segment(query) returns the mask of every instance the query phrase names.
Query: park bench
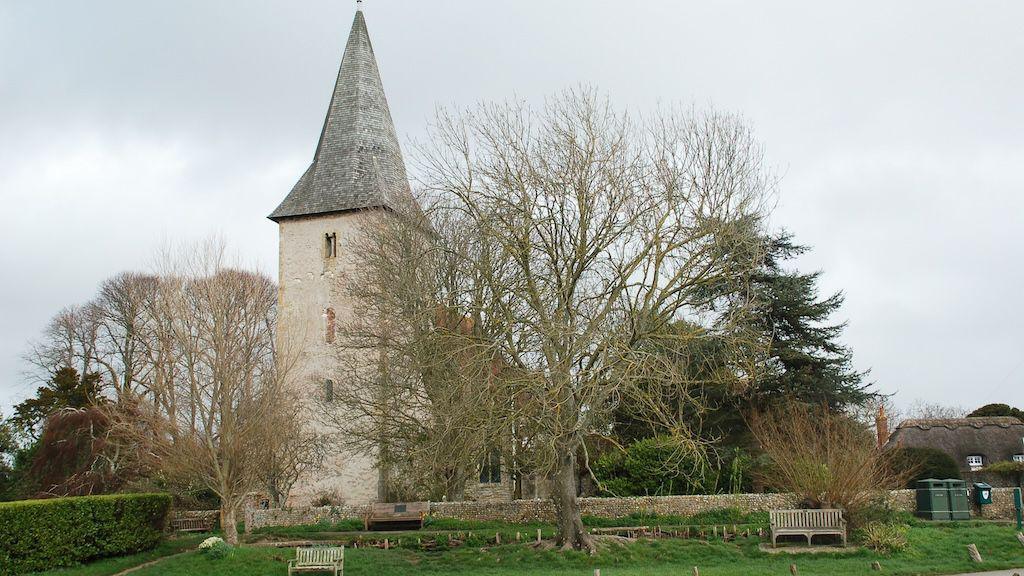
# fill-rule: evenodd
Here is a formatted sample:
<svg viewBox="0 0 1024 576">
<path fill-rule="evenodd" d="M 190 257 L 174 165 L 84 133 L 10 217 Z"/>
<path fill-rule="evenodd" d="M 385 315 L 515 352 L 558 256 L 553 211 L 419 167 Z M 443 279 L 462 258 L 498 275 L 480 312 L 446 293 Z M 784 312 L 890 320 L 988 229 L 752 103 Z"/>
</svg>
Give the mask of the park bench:
<svg viewBox="0 0 1024 576">
<path fill-rule="evenodd" d="M 213 531 L 215 521 L 213 518 L 191 517 L 184 517 L 182 518 L 175 518 L 171 520 L 171 527 L 174 531 L 181 532 L 209 532 Z"/>
<path fill-rule="evenodd" d="M 369 530 L 389 529 L 393 530 L 410 529 L 422 529 L 424 519 L 429 511 L 429 502 L 414 502 L 412 503 L 381 503 L 373 504 L 364 519 L 364 529 Z"/>
<path fill-rule="evenodd" d="M 300 547 L 296 548 L 296 558 L 288 561 L 288 572 L 289 576 L 296 572 L 313 571 L 331 571 L 336 576 L 342 576 L 344 569 L 344 547 Z"/>
<path fill-rule="evenodd" d="M 772 546 L 776 546 L 778 536 L 789 535 L 797 535 L 806 537 L 809 547 L 813 535 L 835 535 L 841 537 L 844 548 L 847 540 L 846 529 L 846 522 L 840 509 L 801 509 L 799 510 L 770 510 L 770 525 L 772 536 Z"/>
</svg>

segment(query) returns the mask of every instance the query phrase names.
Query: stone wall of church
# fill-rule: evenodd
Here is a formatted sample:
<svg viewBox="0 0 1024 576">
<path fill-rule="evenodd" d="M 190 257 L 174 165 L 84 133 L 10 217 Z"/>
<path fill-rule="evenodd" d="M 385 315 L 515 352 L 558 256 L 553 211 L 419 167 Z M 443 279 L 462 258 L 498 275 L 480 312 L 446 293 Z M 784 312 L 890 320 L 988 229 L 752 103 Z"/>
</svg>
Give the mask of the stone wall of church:
<svg viewBox="0 0 1024 576">
<path fill-rule="evenodd" d="M 792 508 L 797 506 L 798 497 L 788 494 L 726 494 L 615 498 L 579 498 L 583 516 L 620 518 L 635 514 L 654 515 L 691 516 L 698 513 L 732 507 L 747 512 Z M 483 521 L 503 521 L 513 523 L 554 522 L 554 508 L 549 500 L 534 499 L 499 502 L 430 502 L 430 516 L 438 518 Z M 364 506 L 343 506 L 318 508 L 251 510 L 246 511 L 246 529 L 253 530 L 266 526 L 310 525 L 324 522 L 331 523 L 346 519 L 363 517 L 369 509 Z M 999 488 L 993 490 L 993 504 L 979 511 L 975 505 L 972 515 L 977 518 L 1009 520 L 1014 518 L 1013 494 L 1011 489 Z M 915 509 L 914 490 L 897 490 L 892 492 L 892 503 L 895 509 L 911 512 Z"/>
<path fill-rule="evenodd" d="M 313 411 L 317 409 L 313 400 L 325 394 L 325 384 L 328 379 L 337 382 L 335 345 L 328 342 L 329 310 L 333 310 L 334 325 L 339 326 L 351 317 L 352 310 L 342 285 L 354 266 L 352 241 L 366 212 L 350 212 L 328 215 L 286 219 L 279 224 L 279 306 L 278 345 L 285 355 L 294 355 L 296 366 L 293 380 L 302 396 L 309 399 L 310 425 L 316 426 Z M 311 472 L 299 480 L 293 489 L 289 504 L 296 506 L 307 506 L 315 499 L 323 495 L 335 503 L 364 504 L 377 500 L 378 475 L 373 458 L 364 455 L 331 452 L 322 470 Z M 333 234 L 338 238 L 336 256 L 328 257 L 326 237 Z"/>
</svg>

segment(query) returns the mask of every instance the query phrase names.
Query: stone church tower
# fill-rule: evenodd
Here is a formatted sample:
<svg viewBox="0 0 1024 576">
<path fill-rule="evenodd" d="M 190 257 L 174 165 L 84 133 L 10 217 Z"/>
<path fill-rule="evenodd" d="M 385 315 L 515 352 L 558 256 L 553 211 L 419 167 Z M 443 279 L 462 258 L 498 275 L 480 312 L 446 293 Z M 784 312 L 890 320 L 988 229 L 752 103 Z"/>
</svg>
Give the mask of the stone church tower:
<svg viewBox="0 0 1024 576">
<path fill-rule="evenodd" d="M 332 394 L 334 383 L 330 379 L 335 323 L 344 321 L 351 310 L 341 285 L 354 263 L 349 245 L 360 219 L 375 211 L 388 209 L 393 199 L 410 194 L 406 171 L 362 10 L 357 10 L 312 163 L 269 218 L 279 225 L 279 339 L 290 348 L 297 348 L 297 380 L 306 394 Z M 361 504 L 378 500 L 379 474 L 372 458 L 356 455 L 331 456 L 325 469 L 300 480 L 292 491 L 291 504 L 306 505 L 317 495 L 330 492 L 349 504 Z"/>
</svg>

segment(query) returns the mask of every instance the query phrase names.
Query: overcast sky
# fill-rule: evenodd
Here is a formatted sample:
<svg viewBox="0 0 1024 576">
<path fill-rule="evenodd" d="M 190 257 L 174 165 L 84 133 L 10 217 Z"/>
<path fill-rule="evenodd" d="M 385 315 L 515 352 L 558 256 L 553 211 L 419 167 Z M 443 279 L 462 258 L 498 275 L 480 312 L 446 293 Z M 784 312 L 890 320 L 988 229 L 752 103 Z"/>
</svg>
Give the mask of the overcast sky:
<svg viewBox="0 0 1024 576">
<path fill-rule="evenodd" d="M 421 137 L 435 107 L 519 96 L 533 101 L 579 83 L 593 84 L 619 105 L 641 111 L 672 101 L 738 112 L 753 126 L 783 178 L 773 221 L 814 250 L 796 263 L 802 271 L 822 270 L 824 291 L 844 290 L 847 302 L 835 319 L 850 321 L 845 337 L 859 369 L 870 369 L 877 388 L 905 406 L 918 399 L 973 407 L 994 400 L 1024 406 L 1024 313 L 1019 303 L 1024 281 L 1024 52 L 1024 1 L 683 2 L 678 0 L 594 1 L 366 0 L 365 14 L 402 144 Z M 101 280 L 123 269 L 146 269 L 161 243 L 197 240 L 219 232 L 246 261 L 277 277 L 277 229 L 266 218 L 311 160 L 355 8 L 355 0 L 291 1 L 0 0 L 0 274 L 0 410 L 31 393 L 19 355 L 59 307 L 89 300 Z"/>
</svg>

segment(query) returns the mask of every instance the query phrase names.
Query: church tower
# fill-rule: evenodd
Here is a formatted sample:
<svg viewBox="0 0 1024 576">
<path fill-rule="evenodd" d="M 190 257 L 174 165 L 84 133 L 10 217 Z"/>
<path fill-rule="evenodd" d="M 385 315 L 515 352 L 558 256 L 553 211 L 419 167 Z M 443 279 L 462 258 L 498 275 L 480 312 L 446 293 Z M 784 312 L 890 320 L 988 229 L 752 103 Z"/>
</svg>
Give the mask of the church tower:
<svg viewBox="0 0 1024 576">
<path fill-rule="evenodd" d="M 330 379 L 335 326 L 352 312 L 341 285 L 353 265 L 350 243 L 360 220 L 372 212 L 390 208 L 394 199 L 410 193 L 405 167 L 362 10 L 357 9 L 312 163 L 269 218 L 279 225 L 279 338 L 289 349 L 296 348 L 296 380 L 304 394 L 332 395 L 334 383 Z M 337 455 L 329 457 L 325 469 L 298 481 L 291 495 L 291 504 L 304 505 L 321 493 L 331 493 L 351 504 L 361 504 L 378 500 L 379 478 L 374 459 L 360 455 Z"/>
</svg>

